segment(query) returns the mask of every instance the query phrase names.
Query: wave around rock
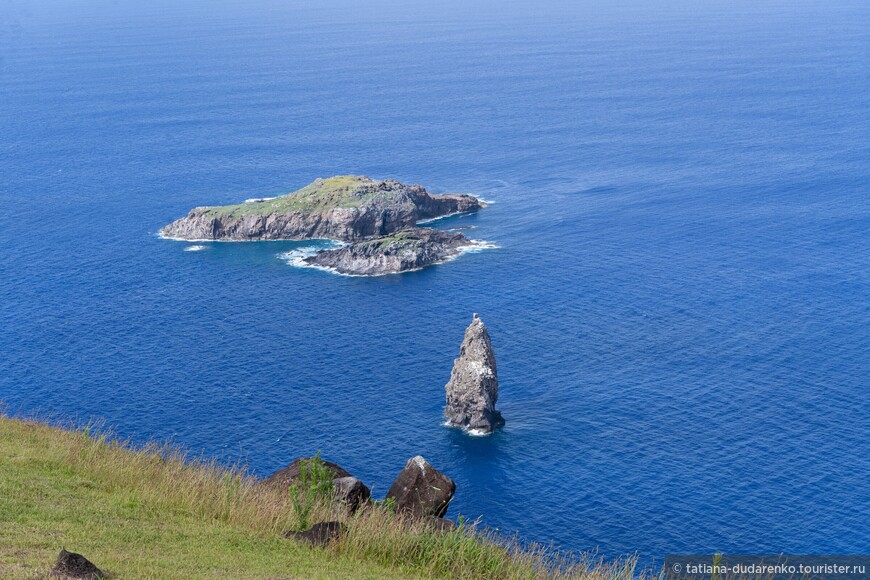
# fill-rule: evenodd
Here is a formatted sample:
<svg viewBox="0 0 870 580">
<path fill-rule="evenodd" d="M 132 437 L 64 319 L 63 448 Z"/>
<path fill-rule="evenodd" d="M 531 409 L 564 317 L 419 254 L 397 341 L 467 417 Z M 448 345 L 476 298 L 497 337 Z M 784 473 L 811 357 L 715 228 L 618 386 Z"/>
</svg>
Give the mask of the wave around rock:
<svg viewBox="0 0 870 580">
<path fill-rule="evenodd" d="M 248 241 L 328 239 L 346 243 L 340 248 L 323 250 L 311 256 L 292 256 L 294 265 L 306 265 L 348 275 L 378 275 L 410 271 L 446 261 L 475 246 L 476 242 L 459 233 L 448 233 L 432 229 L 416 227 L 417 223 L 451 215 L 476 211 L 487 205 L 473 196 L 464 194 L 431 194 L 420 185 L 406 185 L 393 180 L 375 180 L 362 176 L 339 176 L 326 179 L 319 179 L 292 194 L 273 198 L 252 198 L 242 204 L 193 208 L 188 215 L 163 227 L 159 233 L 166 238 L 193 241 Z"/>
</svg>

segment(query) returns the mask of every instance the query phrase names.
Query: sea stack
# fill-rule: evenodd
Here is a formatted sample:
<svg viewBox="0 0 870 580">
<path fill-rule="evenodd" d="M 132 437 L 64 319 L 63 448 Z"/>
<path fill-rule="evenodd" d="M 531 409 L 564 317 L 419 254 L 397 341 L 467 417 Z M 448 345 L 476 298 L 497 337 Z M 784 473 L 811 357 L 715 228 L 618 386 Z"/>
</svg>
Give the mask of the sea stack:
<svg viewBox="0 0 870 580">
<path fill-rule="evenodd" d="M 499 411 L 494 408 L 498 397 L 498 380 L 495 356 L 492 347 L 489 333 L 476 312 L 472 321 L 467 329 L 461 346 L 459 358 L 455 359 L 450 380 L 446 386 L 446 406 L 445 413 L 449 425 L 463 428 L 473 434 L 488 434 L 505 423 Z"/>
</svg>

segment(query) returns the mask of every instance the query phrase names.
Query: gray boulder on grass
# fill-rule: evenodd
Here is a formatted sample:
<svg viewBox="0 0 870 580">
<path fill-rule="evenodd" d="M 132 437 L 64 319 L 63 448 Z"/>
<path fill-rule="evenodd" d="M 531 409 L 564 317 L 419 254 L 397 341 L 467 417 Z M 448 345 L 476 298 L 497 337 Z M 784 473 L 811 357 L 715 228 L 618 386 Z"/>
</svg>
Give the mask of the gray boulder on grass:
<svg viewBox="0 0 870 580">
<path fill-rule="evenodd" d="M 421 456 L 416 456 L 408 461 L 405 467 L 393 483 L 386 496 L 387 500 L 394 499 L 398 513 L 408 514 L 416 518 L 422 518 L 428 516 L 443 517 L 455 492 L 456 486 L 452 479 L 435 469 Z"/>
<path fill-rule="evenodd" d="M 351 476 L 333 479 L 336 500 L 346 505 L 349 513 L 353 514 L 370 499 L 371 495 L 370 489 L 362 482 L 358 479 Z"/>
</svg>

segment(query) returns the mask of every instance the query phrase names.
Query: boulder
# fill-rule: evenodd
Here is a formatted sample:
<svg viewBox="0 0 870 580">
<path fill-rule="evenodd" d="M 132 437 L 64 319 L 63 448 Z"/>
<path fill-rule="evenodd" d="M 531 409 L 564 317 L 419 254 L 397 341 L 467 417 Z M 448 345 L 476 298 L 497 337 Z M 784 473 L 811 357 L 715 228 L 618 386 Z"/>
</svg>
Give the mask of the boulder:
<svg viewBox="0 0 870 580">
<path fill-rule="evenodd" d="M 452 479 L 435 469 L 421 456 L 416 456 L 408 461 L 405 467 L 393 483 L 386 496 L 387 500 L 391 499 L 395 501 L 397 512 L 409 514 L 416 518 L 422 518 L 427 516 L 442 517 L 446 512 L 449 504 L 455 492 L 456 486 Z"/>
<path fill-rule="evenodd" d="M 358 479 L 351 476 L 334 479 L 335 496 L 336 500 L 346 505 L 349 513 L 353 514 L 364 504 L 369 501 L 371 494 L 370 489 Z"/>
<path fill-rule="evenodd" d="M 306 542 L 315 546 L 324 546 L 342 536 L 346 530 L 346 526 L 338 521 L 328 521 L 315 524 L 305 531 L 288 531 L 284 532 L 284 537 L 298 541 Z"/>
<path fill-rule="evenodd" d="M 455 530 L 459 527 L 456 523 L 448 519 L 431 516 L 424 518 L 424 524 L 435 531 L 440 532 L 450 532 Z"/>
<path fill-rule="evenodd" d="M 449 425 L 463 428 L 475 434 L 488 434 L 505 423 L 501 413 L 494 408 L 498 398 L 498 377 L 495 357 L 489 334 L 482 321 L 475 312 L 472 322 L 466 330 L 460 350 L 460 357 L 455 359 L 450 379 L 446 386 L 446 403 L 445 414 Z"/>
<path fill-rule="evenodd" d="M 54 566 L 51 571 L 51 575 L 66 578 L 86 579 L 91 580 L 101 579 L 105 577 L 104 573 L 85 557 L 80 554 L 69 552 L 64 549 L 62 549 Z"/>
<path fill-rule="evenodd" d="M 262 485 L 279 487 L 283 489 L 287 489 L 299 478 L 302 462 L 315 459 L 312 457 L 308 458 L 298 458 L 285 468 L 277 471 L 263 481 Z M 334 476 L 334 478 L 342 478 L 351 476 L 352 475 L 335 463 L 318 459 Z"/>
</svg>

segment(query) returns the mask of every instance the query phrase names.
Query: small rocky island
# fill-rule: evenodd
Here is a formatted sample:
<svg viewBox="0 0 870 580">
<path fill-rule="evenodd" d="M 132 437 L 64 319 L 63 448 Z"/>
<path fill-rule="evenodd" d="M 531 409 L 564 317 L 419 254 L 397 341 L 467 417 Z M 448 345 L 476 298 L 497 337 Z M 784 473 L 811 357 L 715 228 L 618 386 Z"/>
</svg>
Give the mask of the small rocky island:
<svg viewBox="0 0 870 580">
<path fill-rule="evenodd" d="M 406 228 L 389 235 L 378 237 L 344 246 L 340 248 L 322 251 L 303 260 L 309 264 L 328 268 L 343 274 L 374 275 L 383 273 L 411 271 L 444 261 L 458 254 L 460 249 L 470 245 L 470 240 L 460 233 L 450 233 L 428 228 Z"/>
<path fill-rule="evenodd" d="M 393 180 L 376 180 L 363 176 L 348 175 L 317 180 L 294 193 L 274 198 L 252 199 L 238 205 L 199 207 L 161 229 L 161 235 L 167 238 L 191 241 L 246 241 L 331 239 L 346 243 L 342 248 L 323 251 L 304 260 L 307 264 L 330 269 L 344 274 L 376 275 L 414 270 L 444 261 L 459 254 L 462 248 L 475 244 L 462 234 L 417 227 L 418 221 L 480 210 L 487 205 L 473 196 L 464 194 L 432 194 L 420 185 L 406 185 Z"/>
<path fill-rule="evenodd" d="M 488 434 L 505 423 L 501 413 L 494 408 L 498 398 L 498 379 L 495 356 L 488 331 L 476 312 L 472 321 L 466 330 L 460 350 L 460 357 L 455 359 L 450 379 L 446 386 L 446 404 L 445 413 L 449 425 L 463 428 L 473 434 Z"/>
</svg>

